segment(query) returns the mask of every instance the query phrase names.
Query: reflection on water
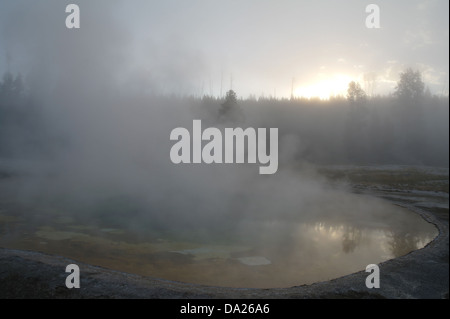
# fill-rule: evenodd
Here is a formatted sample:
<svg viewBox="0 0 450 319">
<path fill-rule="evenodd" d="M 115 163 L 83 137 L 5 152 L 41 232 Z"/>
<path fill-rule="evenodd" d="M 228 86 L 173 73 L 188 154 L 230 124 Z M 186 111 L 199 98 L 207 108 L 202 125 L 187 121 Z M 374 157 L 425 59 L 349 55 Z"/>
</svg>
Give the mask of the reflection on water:
<svg viewBox="0 0 450 319">
<path fill-rule="evenodd" d="M 384 261 L 423 247 L 437 235 L 437 230 L 417 215 L 404 209 L 389 205 L 389 211 L 384 211 L 381 218 L 367 218 L 363 216 L 356 222 L 351 219 L 340 220 L 338 215 L 318 221 L 249 220 L 240 222 L 233 233 L 227 238 L 210 237 L 206 240 L 193 236 L 150 231 L 137 237 L 131 230 L 82 224 L 76 217 L 68 216 L 55 210 L 41 210 L 34 212 L 32 221 L 24 208 L 13 206 L 0 210 L 0 246 L 11 248 L 33 250 L 66 256 L 83 262 L 128 272 L 179 281 L 221 286 L 244 287 L 285 287 L 327 280 L 365 269 L 366 265 Z"/>
</svg>

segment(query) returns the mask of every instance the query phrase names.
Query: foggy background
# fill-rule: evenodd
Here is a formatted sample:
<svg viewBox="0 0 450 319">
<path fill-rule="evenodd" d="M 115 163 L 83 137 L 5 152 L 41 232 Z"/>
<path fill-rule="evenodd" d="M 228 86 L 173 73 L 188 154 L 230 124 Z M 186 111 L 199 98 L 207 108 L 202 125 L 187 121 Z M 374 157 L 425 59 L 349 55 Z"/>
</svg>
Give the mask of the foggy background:
<svg viewBox="0 0 450 319">
<path fill-rule="evenodd" d="M 355 0 L 333 1 L 256 0 L 236 1 L 175 0 L 163 1 L 76 1 L 81 11 L 81 30 L 69 30 L 65 28 L 65 7 L 71 2 L 44 0 L 31 2 L 4 0 L 0 3 L 0 70 L 6 71 L 9 67 L 13 73 L 21 72 L 23 76 L 39 77 L 39 83 L 55 85 L 65 75 L 74 82 L 88 72 L 97 86 L 112 81 L 124 90 L 149 93 L 182 94 L 223 96 L 230 87 L 231 79 L 239 97 L 262 96 L 290 97 L 293 77 L 295 87 L 301 88 L 335 75 L 342 75 L 363 85 L 364 79 L 373 75 L 376 79 L 373 95 L 387 95 L 395 88 L 399 73 L 408 67 L 420 70 L 432 94 L 448 94 L 448 43 L 449 33 L 448 2 L 443 0 L 406 0 L 392 1 L 382 0 L 375 2 L 380 8 L 380 29 L 369 29 L 365 27 L 366 6 L 372 2 Z"/>
<path fill-rule="evenodd" d="M 448 166 L 449 157 L 448 58 L 448 1 L 380 1 L 382 29 L 370 30 L 365 27 L 365 3 L 360 1 L 303 1 L 166 1 L 162 2 L 126 1 L 76 1 L 81 10 L 81 29 L 66 30 L 66 1 L 1 1 L 0 6 L 0 73 L 4 75 L 0 83 L 0 174 L 9 181 L 10 188 L 4 189 L 21 202 L 36 205 L 53 205 L 95 223 L 108 219 L 111 226 L 124 225 L 145 232 L 150 225 L 156 229 L 200 229 L 218 225 L 225 232 L 236 227 L 241 221 L 259 218 L 276 218 L 330 213 L 330 204 L 339 202 L 342 207 L 358 207 L 358 200 L 344 191 L 331 189 L 326 180 L 315 172 L 314 164 L 379 164 Z M 175 165 L 170 161 L 169 152 L 174 142 L 168 140 L 171 130 L 179 126 L 192 130 L 192 119 L 202 119 L 202 127 L 225 125 L 217 120 L 225 94 L 231 88 L 237 93 L 237 105 L 245 119 L 234 126 L 232 120 L 227 126 L 279 128 L 279 169 L 275 175 L 258 175 L 258 164 Z M 300 87 L 329 74 L 344 73 L 364 88 L 364 75 L 374 73 L 376 86 L 365 97 L 352 102 L 344 95 L 326 100 L 291 97 L 293 84 Z M 419 71 L 425 85 L 414 98 L 397 94 L 396 87 L 407 67 Z"/>
</svg>

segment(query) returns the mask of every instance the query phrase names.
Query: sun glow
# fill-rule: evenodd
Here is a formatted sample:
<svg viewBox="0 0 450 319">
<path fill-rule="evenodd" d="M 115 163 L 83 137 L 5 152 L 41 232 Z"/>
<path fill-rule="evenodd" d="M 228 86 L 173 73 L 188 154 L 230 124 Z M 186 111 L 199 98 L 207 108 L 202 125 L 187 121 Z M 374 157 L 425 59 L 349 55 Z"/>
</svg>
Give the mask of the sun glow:
<svg viewBox="0 0 450 319">
<path fill-rule="evenodd" d="M 354 79 L 348 75 L 340 74 L 335 74 L 331 76 L 327 76 L 321 75 L 317 81 L 311 84 L 303 86 L 298 86 L 294 91 L 294 97 L 311 99 L 312 98 L 318 98 L 322 100 L 327 100 L 335 96 L 346 96 L 349 82 L 350 82 Z"/>
</svg>

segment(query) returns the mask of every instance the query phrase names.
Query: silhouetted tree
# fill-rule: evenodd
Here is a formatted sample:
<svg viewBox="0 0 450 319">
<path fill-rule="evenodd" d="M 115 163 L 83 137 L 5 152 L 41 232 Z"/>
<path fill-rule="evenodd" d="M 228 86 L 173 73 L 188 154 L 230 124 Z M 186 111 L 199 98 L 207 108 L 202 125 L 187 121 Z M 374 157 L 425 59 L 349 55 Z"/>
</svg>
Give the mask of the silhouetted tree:
<svg viewBox="0 0 450 319">
<path fill-rule="evenodd" d="M 417 101 L 417 100 L 424 95 L 425 85 L 422 79 L 421 73 L 410 68 L 400 74 L 400 79 L 395 90 L 395 95 L 399 98 L 403 100 L 413 101 Z"/>
<path fill-rule="evenodd" d="M 349 83 L 349 84 L 347 92 L 347 100 L 351 103 L 355 103 L 359 104 L 365 102 L 367 98 L 365 91 L 361 88 L 360 84 L 354 81 L 353 81 Z"/>
<path fill-rule="evenodd" d="M 18 154 L 18 151 L 27 148 L 23 146 L 30 147 L 37 140 L 39 135 L 38 131 L 39 121 L 38 111 L 34 106 L 26 92 L 25 87 L 20 74 L 15 76 L 9 72 L 6 72 L 0 81 L 0 157 L 10 157 Z"/>
<path fill-rule="evenodd" d="M 367 99 L 366 94 L 358 82 L 353 81 L 349 83 L 347 93 L 347 99 L 350 103 L 350 107 L 347 120 L 346 129 L 347 155 L 352 162 L 358 162 L 366 160 L 367 148 L 367 137 L 368 111 L 365 106 Z"/>
<path fill-rule="evenodd" d="M 221 104 L 222 108 L 222 109 L 227 110 L 237 105 L 237 100 L 236 93 L 232 90 L 230 90 L 226 93 L 225 102 Z"/>
<path fill-rule="evenodd" d="M 219 110 L 219 121 L 225 121 L 240 122 L 244 120 L 244 117 L 242 111 L 238 105 L 236 93 L 232 90 L 229 90 L 226 94 L 225 101 L 221 104 L 221 108 Z"/>
<path fill-rule="evenodd" d="M 12 107 L 20 102 L 20 98 L 22 97 L 24 91 L 24 87 L 21 75 L 20 74 L 15 77 L 9 72 L 4 74 L 2 82 L 0 82 L 0 106 L 7 107 Z"/>
<path fill-rule="evenodd" d="M 1 81 L 0 88 L 0 93 L 3 94 L 7 91 L 11 89 L 13 86 L 14 79 L 13 75 L 9 72 L 6 72 L 3 76 L 2 83 Z"/>
</svg>

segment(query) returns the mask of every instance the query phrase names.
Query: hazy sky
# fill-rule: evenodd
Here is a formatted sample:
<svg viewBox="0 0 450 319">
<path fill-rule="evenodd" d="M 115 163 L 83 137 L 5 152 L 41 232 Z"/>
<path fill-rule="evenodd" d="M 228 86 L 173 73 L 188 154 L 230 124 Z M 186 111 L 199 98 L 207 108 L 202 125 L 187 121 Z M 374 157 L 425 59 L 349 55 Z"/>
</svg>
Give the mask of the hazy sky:
<svg viewBox="0 0 450 319">
<path fill-rule="evenodd" d="M 183 94 L 208 94 L 219 95 L 229 89 L 231 84 L 240 96 L 266 96 L 289 97 L 294 78 L 294 93 L 298 95 L 324 97 L 345 92 L 349 81 L 356 80 L 364 87 L 364 76 L 368 74 L 376 77 L 374 95 L 392 92 L 401 71 L 408 67 L 420 70 L 432 93 L 448 95 L 449 5 L 448 0 L 380 0 L 372 1 L 350 0 L 337 1 L 263 0 L 188 0 L 146 1 L 142 0 L 114 1 L 34 1 L 0 0 L 0 73 L 9 70 L 28 76 L 34 72 L 44 72 L 49 79 L 57 79 L 71 70 L 85 76 L 97 68 L 108 69 L 108 74 L 123 86 L 141 91 Z M 78 31 L 65 28 L 65 6 L 70 3 L 79 4 L 81 12 L 81 27 Z M 366 6 L 372 2 L 380 7 L 381 29 L 366 29 Z M 81 72 L 84 67 L 87 73 Z"/>
</svg>

